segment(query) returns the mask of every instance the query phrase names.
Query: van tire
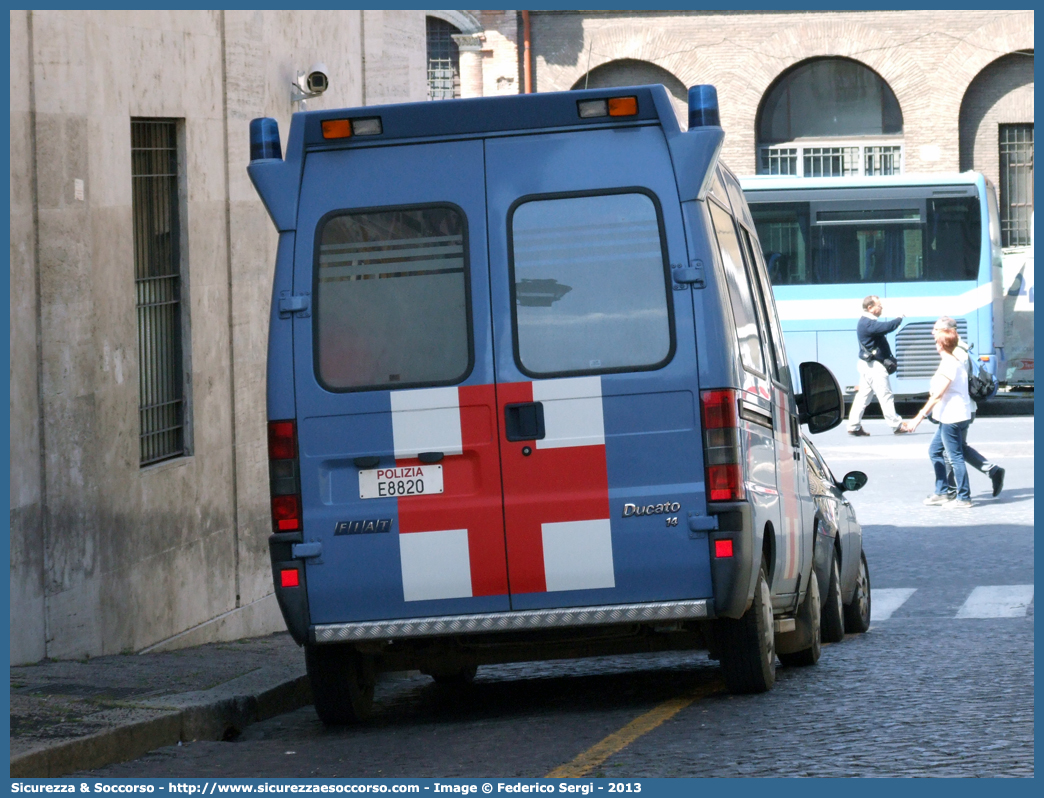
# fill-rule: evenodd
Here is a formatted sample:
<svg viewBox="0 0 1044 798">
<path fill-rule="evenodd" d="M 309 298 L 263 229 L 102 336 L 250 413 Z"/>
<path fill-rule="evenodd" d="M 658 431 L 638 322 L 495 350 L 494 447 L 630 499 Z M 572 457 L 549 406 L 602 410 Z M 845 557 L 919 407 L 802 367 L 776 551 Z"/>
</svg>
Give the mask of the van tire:
<svg viewBox="0 0 1044 798">
<path fill-rule="evenodd" d="M 721 618 L 717 622 L 717 640 L 720 651 L 720 661 L 724 679 L 729 691 L 735 694 L 758 693 L 771 689 L 775 681 L 776 656 L 771 595 L 763 564 L 759 569 L 758 577 L 751 606 L 740 619 Z"/>
<path fill-rule="evenodd" d="M 842 641 L 845 633 L 844 612 L 841 593 L 839 563 L 839 556 L 835 549 L 832 559 L 829 582 L 823 604 L 821 622 L 821 633 L 822 641 L 826 643 L 836 643 Z"/>
<path fill-rule="evenodd" d="M 797 630 L 791 634 L 800 634 L 809 643 L 806 648 L 786 653 L 779 653 L 779 659 L 784 665 L 801 667 L 814 665 L 818 662 L 821 652 L 821 620 L 822 610 L 817 579 L 813 570 L 810 576 L 805 598 L 800 607 L 796 618 Z"/>
<path fill-rule="evenodd" d="M 306 669 L 317 714 L 324 725 L 332 726 L 359 723 L 369 719 L 372 714 L 374 690 L 376 680 L 372 658 L 360 654 L 350 646 L 336 645 L 305 645 Z"/>
<path fill-rule="evenodd" d="M 855 592 L 850 603 L 844 606 L 845 632 L 850 633 L 864 633 L 869 629 L 871 614 L 871 586 L 868 568 L 864 552 L 861 551 L 859 570 L 857 575 Z"/>
</svg>

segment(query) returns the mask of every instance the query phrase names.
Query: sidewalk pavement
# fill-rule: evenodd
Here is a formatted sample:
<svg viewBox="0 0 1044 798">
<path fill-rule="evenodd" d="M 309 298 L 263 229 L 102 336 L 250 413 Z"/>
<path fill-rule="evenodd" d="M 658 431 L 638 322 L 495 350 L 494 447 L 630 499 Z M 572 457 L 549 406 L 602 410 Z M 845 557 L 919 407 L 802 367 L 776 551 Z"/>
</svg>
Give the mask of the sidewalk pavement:
<svg viewBox="0 0 1044 798">
<path fill-rule="evenodd" d="M 181 741 L 233 739 L 247 725 L 312 703 L 305 670 L 303 652 L 285 632 L 263 637 L 155 653 L 106 656 L 78 661 L 45 661 L 35 665 L 11 667 L 11 777 L 55 777 L 136 758 L 151 750 Z"/>
</svg>

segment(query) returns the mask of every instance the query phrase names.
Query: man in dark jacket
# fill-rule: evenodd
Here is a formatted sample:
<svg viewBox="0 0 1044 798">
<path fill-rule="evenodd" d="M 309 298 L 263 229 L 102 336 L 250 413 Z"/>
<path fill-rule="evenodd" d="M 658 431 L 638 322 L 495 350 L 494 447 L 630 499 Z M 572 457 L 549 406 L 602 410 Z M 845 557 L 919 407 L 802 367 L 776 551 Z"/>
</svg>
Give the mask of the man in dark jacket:
<svg viewBox="0 0 1044 798">
<path fill-rule="evenodd" d="M 859 344 L 859 359 L 857 363 L 860 379 L 859 387 L 851 408 L 847 426 L 848 434 L 856 436 L 866 436 L 870 434 L 861 427 L 861 420 L 872 393 L 876 395 L 884 417 L 895 434 L 903 434 L 902 418 L 896 413 L 888 373 L 883 361 L 893 357 L 886 335 L 899 327 L 905 316 L 901 315 L 886 323 L 879 320 L 883 308 L 879 296 L 869 295 L 862 302 L 863 312 L 857 324 L 857 336 Z"/>
</svg>

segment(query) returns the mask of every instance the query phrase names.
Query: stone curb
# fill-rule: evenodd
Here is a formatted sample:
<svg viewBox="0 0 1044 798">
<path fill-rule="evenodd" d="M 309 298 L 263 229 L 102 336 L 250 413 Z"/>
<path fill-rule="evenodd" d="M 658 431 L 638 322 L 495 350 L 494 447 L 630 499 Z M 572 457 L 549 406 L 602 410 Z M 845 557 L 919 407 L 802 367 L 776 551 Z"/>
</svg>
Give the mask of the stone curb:
<svg viewBox="0 0 1044 798">
<path fill-rule="evenodd" d="M 248 725 L 310 704 L 312 700 L 307 676 L 298 676 L 252 694 L 242 694 L 212 699 L 173 696 L 166 700 L 139 705 L 141 709 L 158 713 L 155 717 L 124 723 L 102 732 L 36 749 L 11 758 L 10 777 L 32 778 L 64 776 L 74 772 L 94 769 L 137 758 L 155 749 L 183 741 L 203 739 L 212 740 L 232 739 Z M 173 709 L 170 704 L 182 706 Z"/>
</svg>

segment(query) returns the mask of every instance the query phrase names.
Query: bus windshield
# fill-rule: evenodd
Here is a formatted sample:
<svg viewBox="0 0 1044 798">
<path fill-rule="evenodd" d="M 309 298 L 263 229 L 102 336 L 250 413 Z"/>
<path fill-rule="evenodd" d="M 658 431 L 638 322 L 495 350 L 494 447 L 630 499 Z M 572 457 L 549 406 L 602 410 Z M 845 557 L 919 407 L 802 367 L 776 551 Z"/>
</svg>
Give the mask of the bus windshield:
<svg viewBox="0 0 1044 798">
<path fill-rule="evenodd" d="M 895 282 L 968 281 L 977 280 L 982 243 L 980 209 L 976 196 L 933 197 L 929 188 L 926 196 L 864 201 L 820 202 L 815 200 L 790 202 L 759 202 L 751 194 L 747 196 L 773 286 Z"/>
</svg>

